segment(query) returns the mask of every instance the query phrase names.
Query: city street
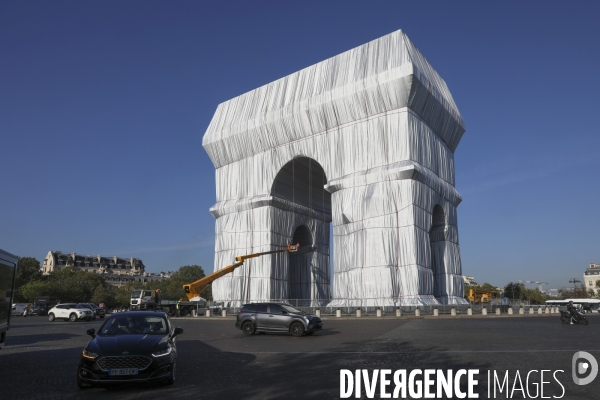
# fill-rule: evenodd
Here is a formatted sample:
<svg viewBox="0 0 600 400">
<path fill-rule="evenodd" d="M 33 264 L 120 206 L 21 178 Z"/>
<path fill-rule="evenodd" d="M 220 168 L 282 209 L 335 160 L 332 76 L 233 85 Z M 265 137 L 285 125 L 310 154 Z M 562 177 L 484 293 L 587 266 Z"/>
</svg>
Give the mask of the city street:
<svg viewBox="0 0 600 400">
<path fill-rule="evenodd" d="M 390 317 L 375 319 L 325 319 L 324 329 L 312 336 L 296 338 L 290 335 L 260 334 L 247 337 L 234 327 L 234 318 L 201 318 L 173 319 L 174 324 L 186 330 L 178 339 L 178 376 L 174 386 L 135 386 L 79 390 L 75 382 L 76 370 L 81 351 L 89 339 L 85 332 L 87 328 L 99 328 L 104 320 L 88 322 L 48 322 L 46 317 L 13 317 L 5 346 L 0 352 L 0 373 L 2 377 L 2 399 L 58 399 L 87 398 L 135 399 L 143 398 L 248 399 L 308 398 L 315 399 L 334 399 L 340 397 L 340 369 L 407 369 L 479 369 L 479 398 L 487 398 L 487 370 L 495 370 L 499 376 L 508 370 L 510 387 L 517 369 L 523 381 L 530 370 L 564 370 L 556 375 L 565 389 L 564 399 L 590 399 L 597 395 L 600 384 L 600 377 L 587 386 L 575 386 L 571 377 L 571 358 L 576 351 L 587 351 L 600 360 L 600 316 L 589 315 L 590 325 L 562 325 L 557 315 L 515 316 L 516 317 L 399 319 Z M 546 374 L 545 396 L 560 396 L 563 391 L 550 374 Z M 518 391 L 514 398 L 523 398 Z"/>
</svg>

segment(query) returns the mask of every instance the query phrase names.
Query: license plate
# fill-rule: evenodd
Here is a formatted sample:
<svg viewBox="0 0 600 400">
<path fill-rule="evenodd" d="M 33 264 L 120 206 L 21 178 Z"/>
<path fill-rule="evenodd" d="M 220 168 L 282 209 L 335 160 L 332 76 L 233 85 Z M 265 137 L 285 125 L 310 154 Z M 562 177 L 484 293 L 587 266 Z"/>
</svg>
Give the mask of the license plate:
<svg viewBox="0 0 600 400">
<path fill-rule="evenodd" d="M 112 376 L 136 375 L 138 374 L 138 369 L 136 368 L 122 368 L 120 369 L 110 369 L 109 371 L 109 375 Z"/>
</svg>

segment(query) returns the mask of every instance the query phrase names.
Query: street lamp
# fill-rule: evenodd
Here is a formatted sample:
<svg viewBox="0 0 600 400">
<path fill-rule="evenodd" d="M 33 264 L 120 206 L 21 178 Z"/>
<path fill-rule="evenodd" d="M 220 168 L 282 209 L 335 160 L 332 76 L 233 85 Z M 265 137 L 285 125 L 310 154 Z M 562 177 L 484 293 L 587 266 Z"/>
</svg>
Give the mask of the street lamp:
<svg viewBox="0 0 600 400">
<path fill-rule="evenodd" d="M 575 278 L 574 278 L 570 280 L 569 279 L 569 283 L 573 283 L 574 287 L 574 297 L 577 297 L 576 290 L 576 285 L 577 283 L 581 283 L 581 281 Z"/>
</svg>

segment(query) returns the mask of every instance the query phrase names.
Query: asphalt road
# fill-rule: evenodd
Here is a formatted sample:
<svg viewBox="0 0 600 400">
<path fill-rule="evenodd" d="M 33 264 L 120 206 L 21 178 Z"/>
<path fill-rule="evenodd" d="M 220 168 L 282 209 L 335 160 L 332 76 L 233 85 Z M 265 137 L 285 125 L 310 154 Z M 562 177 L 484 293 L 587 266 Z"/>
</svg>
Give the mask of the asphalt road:
<svg viewBox="0 0 600 400">
<path fill-rule="evenodd" d="M 91 327 L 99 328 L 103 320 L 88 322 L 48 322 L 45 317 L 14 317 L 4 349 L 0 350 L 0 399 L 61 399 L 84 398 L 136 399 L 140 398 L 215 399 L 273 399 L 292 398 L 335 399 L 340 397 L 340 369 L 392 369 L 440 369 L 444 370 L 479 369 L 477 392 L 480 398 L 488 398 L 487 372 L 494 371 L 503 378 L 505 371 L 509 371 L 509 386 L 515 386 L 517 370 L 524 385 L 528 371 L 552 370 L 545 377 L 545 396 L 554 396 L 566 399 L 600 399 L 600 376 L 587 386 L 576 386 L 571 377 L 571 360 L 575 351 L 587 351 L 600 360 L 600 315 L 589 316 L 590 325 L 562 325 L 556 315 L 514 317 L 398 319 L 390 317 L 379 319 L 325 319 L 324 329 L 312 336 L 298 338 L 281 334 L 245 336 L 234 327 L 234 320 L 216 318 L 174 319 L 174 323 L 186 331 L 178 338 L 178 381 L 172 386 L 134 386 L 105 389 L 96 388 L 80 391 L 75 384 L 76 369 L 81 351 L 89 339 L 84 330 Z M 532 398 L 541 375 L 532 372 L 529 386 L 530 396 L 523 397 L 520 390 L 515 392 L 513 398 Z M 557 370 L 556 376 L 561 385 L 557 384 L 552 375 Z M 497 394 L 495 398 L 505 398 L 509 396 Z"/>
</svg>

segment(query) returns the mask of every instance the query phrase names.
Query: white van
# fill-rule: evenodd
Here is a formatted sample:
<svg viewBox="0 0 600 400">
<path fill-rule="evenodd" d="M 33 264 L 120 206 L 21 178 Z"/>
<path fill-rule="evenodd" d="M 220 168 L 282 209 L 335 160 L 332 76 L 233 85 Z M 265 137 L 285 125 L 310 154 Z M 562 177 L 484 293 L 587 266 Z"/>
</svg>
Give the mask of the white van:
<svg viewBox="0 0 600 400">
<path fill-rule="evenodd" d="M 11 315 L 19 315 L 26 316 L 28 311 L 31 307 L 31 303 L 14 303 L 13 305 L 12 303 L 12 308 Z"/>
</svg>

